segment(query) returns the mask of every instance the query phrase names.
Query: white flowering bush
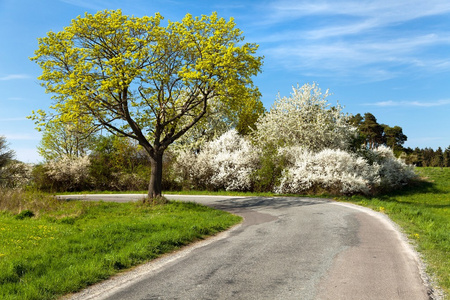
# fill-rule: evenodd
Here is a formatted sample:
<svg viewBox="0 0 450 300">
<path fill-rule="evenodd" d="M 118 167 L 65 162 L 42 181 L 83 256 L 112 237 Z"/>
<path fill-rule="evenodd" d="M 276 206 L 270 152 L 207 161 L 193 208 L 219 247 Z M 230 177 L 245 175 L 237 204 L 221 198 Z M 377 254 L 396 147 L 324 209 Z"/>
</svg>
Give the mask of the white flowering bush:
<svg viewBox="0 0 450 300">
<path fill-rule="evenodd" d="M 251 189 L 252 184 L 251 175 L 257 163 L 257 156 L 251 143 L 246 138 L 239 135 L 236 130 L 232 129 L 213 141 L 205 143 L 199 153 L 195 153 L 191 151 L 183 151 L 179 153 L 175 168 L 179 169 L 182 180 L 188 180 L 191 184 L 191 188 L 203 188 L 217 190 L 221 189 L 230 190 L 240 190 L 242 191 Z"/>
<path fill-rule="evenodd" d="M 325 191 L 337 194 L 366 194 L 375 193 L 381 190 L 387 190 L 404 185 L 416 176 L 414 172 L 413 167 L 406 164 L 401 160 L 396 158 L 390 148 L 382 146 L 373 150 L 367 150 L 364 156 L 354 153 L 337 149 L 326 149 L 316 153 L 307 150 L 301 147 L 295 147 L 281 148 L 280 151 L 287 159 L 289 166 L 283 170 L 280 182 L 274 191 L 278 193 L 299 193 Z"/>
<path fill-rule="evenodd" d="M 334 149 L 326 149 L 315 153 L 298 146 L 296 147 L 282 148 L 280 151 L 286 156 L 290 166 L 283 171 L 280 183 L 274 190 L 278 193 L 300 193 L 322 191 L 327 191 L 332 193 L 341 194 L 369 193 L 371 187 L 379 183 L 378 168 L 376 165 L 371 165 L 363 158 L 351 153 L 342 150 Z"/>
<path fill-rule="evenodd" d="M 15 160 L 12 160 L 4 166 L 0 168 L 0 187 L 9 188 L 18 188 L 26 186 L 30 182 L 31 176 L 32 165 L 28 164 Z"/>
<path fill-rule="evenodd" d="M 326 149 L 347 149 L 353 139 L 356 135 L 356 129 L 348 123 L 349 116 L 343 113 L 341 105 L 331 106 L 326 99 L 329 95 L 328 90 L 323 94 L 320 89 L 316 84 L 306 84 L 301 87 L 293 88 L 293 92 L 290 97 L 278 97 L 271 109 L 257 121 L 254 135 L 254 139 L 261 145 L 270 143 L 282 146 L 300 146 L 306 149 L 317 152 Z"/>
<path fill-rule="evenodd" d="M 415 176 L 413 168 L 395 157 L 391 149 L 384 146 L 374 150 L 365 150 L 363 155 L 339 149 L 323 149 L 317 153 L 300 146 L 279 147 L 276 154 L 269 157 L 277 160 L 275 164 L 262 163 L 265 153 L 262 149 L 258 149 L 244 137 L 239 136 L 235 130 L 230 130 L 219 138 L 205 144 L 199 153 L 184 151 L 178 157 L 175 168 L 179 170 L 182 178 L 190 184 L 189 188 L 216 190 L 220 189 L 245 191 L 254 189 L 267 190 L 257 184 L 261 182 L 268 185 L 273 192 L 296 194 L 326 192 L 334 194 L 371 194 L 381 190 L 388 190 L 405 184 Z M 272 170 L 261 172 L 261 166 L 272 168 Z M 281 171 L 276 171 L 277 167 L 281 167 Z M 275 174 L 279 178 L 272 178 Z"/>
<path fill-rule="evenodd" d="M 392 150 L 388 147 L 384 146 L 381 146 L 373 150 L 368 150 L 370 158 L 374 163 L 379 166 L 380 186 L 383 189 L 392 189 L 390 188 L 406 185 L 409 181 L 417 176 L 414 171 L 414 166 L 408 165 L 401 158 L 396 158 Z"/>
<path fill-rule="evenodd" d="M 51 161 L 44 165 L 45 173 L 49 178 L 52 182 L 53 186 L 56 190 L 62 190 L 67 191 L 80 190 L 84 188 L 88 184 L 89 178 L 89 167 L 90 161 L 89 156 L 73 157 L 65 156 L 58 160 Z"/>
</svg>

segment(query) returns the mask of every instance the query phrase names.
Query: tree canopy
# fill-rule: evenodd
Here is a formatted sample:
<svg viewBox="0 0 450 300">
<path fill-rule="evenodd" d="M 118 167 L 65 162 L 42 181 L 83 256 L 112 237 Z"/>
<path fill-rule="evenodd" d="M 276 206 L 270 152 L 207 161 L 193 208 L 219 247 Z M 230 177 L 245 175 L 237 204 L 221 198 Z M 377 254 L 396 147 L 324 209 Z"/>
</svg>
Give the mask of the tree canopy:
<svg viewBox="0 0 450 300">
<path fill-rule="evenodd" d="M 162 156 L 167 147 L 193 127 L 207 114 L 210 101 L 215 98 L 219 99 L 223 108 L 231 116 L 237 116 L 257 114 L 262 108 L 259 91 L 253 84 L 252 79 L 261 70 L 262 58 L 255 55 L 258 45 L 244 42 L 242 31 L 236 28 L 233 19 L 227 21 L 214 13 L 210 16 L 194 17 L 188 14 L 179 22 L 168 22 L 167 27 L 161 26 L 162 16 L 158 13 L 153 16 L 136 17 L 123 15 L 120 10 L 111 11 L 105 10 L 93 15 L 86 13 L 84 17 L 79 17 L 72 21 L 71 25 L 56 33 L 50 32 L 44 37 L 39 39 L 39 47 L 32 60 L 37 62 L 44 71 L 39 78 L 48 92 L 53 94 L 54 104 L 52 108 L 55 112 L 49 117 L 42 109 L 33 114 L 36 122 L 70 122 L 76 124 L 81 121 L 104 127 L 111 132 L 137 140 L 149 155 L 152 163 L 152 174 L 149 186 L 149 197 L 161 195 Z"/>
<path fill-rule="evenodd" d="M 402 146 L 405 142 L 407 140 L 407 136 L 403 133 L 403 129 L 399 126 L 392 127 L 388 125 L 384 124 L 379 124 L 376 118 L 373 114 L 369 113 L 365 113 L 363 118 L 359 113 L 351 117 L 350 122 L 353 125 L 357 127 L 361 138 L 361 142 L 365 145 L 366 148 L 374 149 L 381 145 L 385 145 L 390 147 L 393 151 L 398 152 L 403 150 Z"/>
</svg>

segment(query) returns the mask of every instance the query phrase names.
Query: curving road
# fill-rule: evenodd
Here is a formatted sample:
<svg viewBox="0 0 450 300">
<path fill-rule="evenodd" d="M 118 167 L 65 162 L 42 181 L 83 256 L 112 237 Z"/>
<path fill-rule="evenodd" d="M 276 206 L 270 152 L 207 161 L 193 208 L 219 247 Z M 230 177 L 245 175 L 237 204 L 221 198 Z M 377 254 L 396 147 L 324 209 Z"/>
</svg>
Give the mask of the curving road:
<svg viewBox="0 0 450 300">
<path fill-rule="evenodd" d="M 427 287 L 423 280 L 426 276 L 421 270 L 419 258 L 392 223 L 382 214 L 350 204 L 339 203 L 324 199 L 284 197 L 274 198 L 246 197 L 183 196 L 165 195 L 171 199 L 197 202 L 243 216 L 245 222 L 224 233 L 142 266 L 73 295 L 71 299 L 281 299 L 408 299 L 429 299 Z M 138 195 L 91 195 L 87 196 L 61 196 L 65 198 L 80 198 L 86 200 L 128 201 L 143 197 Z"/>
</svg>

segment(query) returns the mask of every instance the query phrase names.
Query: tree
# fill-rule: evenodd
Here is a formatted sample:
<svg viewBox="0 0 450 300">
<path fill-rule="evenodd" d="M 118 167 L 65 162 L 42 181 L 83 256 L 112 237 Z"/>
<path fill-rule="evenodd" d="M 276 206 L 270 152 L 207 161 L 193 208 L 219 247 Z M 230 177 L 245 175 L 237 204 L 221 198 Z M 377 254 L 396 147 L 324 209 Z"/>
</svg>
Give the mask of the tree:
<svg viewBox="0 0 450 300">
<path fill-rule="evenodd" d="M 5 137 L 0 135 L 0 169 L 7 165 L 13 158 L 15 154 L 15 152 L 14 151 L 9 149 Z"/>
<path fill-rule="evenodd" d="M 390 127 L 390 126 L 383 124 L 382 125 L 384 133 L 384 137 L 386 142 L 386 145 L 391 148 L 394 152 L 400 150 L 402 150 L 402 146 L 407 139 L 407 136 L 403 134 L 403 129 L 399 126 Z"/>
<path fill-rule="evenodd" d="M 69 157 L 79 157 L 87 155 L 90 147 L 96 135 L 93 133 L 93 129 L 89 128 L 89 124 L 79 122 L 75 123 L 55 122 L 48 122 L 41 128 L 43 131 L 43 135 L 38 148 L 39 154 L 47 161 Z"/>
<path fill-rule="evenodd" d="M 152 17 L 145 16 L 141 18 L 125 16 L 120 10 L 99 12 L 95 15 L 87 14 L 72 21 L 71 25 L 59 33 L 49 32 L 46 37 L 39 39 L 39 47 L 32 59 L 44 69 L 40 79 L 48 92 L 52 93 L 55 103 L 52 107 L 56 112 L 53 121 L 72 121 L 91 119 L 113 133 L 137 140 L 150 157 L 152 168 L 148 194 L 150 198 L 161 196 L 163 155 L 168 146 L 181 137 L 207 114 L 210 100 L 217 97 L 221 102 L 225 110 L 238 114 L 259 102 L 259 90 L 254 86 L 251 78 L 259 73 L 263 58 L 255 56 L 258 45 L 243 42 L 244 38 L 232 19 L 227 21 L 216 14 L 193 18 L 189 13 L 179 22 L 169 22 L 166 27 L 159 26 L 162 17 L 159 13 Z"/>
<path fill-rule="evenodd" d="M 261 144 L 266 144 L 270 143 L 279 146 L 301 146 L 312 151 L 319 151 L 326 148 L 337 149 L 347 149 L 352 141 L 356 134 L 356 128 L 349 123 L 349 116 L 343 113 L 341 105 L 331 106 L 326 99 L 329 96 L 328 91 L 323 94 L 318 86 L 315 84 L 306 84 L 301 87 L 293 88 L 293 92 L 290 97 L 278 97 L 271 109 L 257 121 L 256 126 L 257 128 L 254 134 L 255 139 Z"/>
<path fill-rule="evenodd" d="M 12 162 L 14 157 L 15 153 L 14 151 L 9 149 L 8 146 L 7 142 L 5 137 L 0 135 L 0 184 L 2 185 L 8 180 L 8 176 L 9 172 L 7 170 L 7 165 Z"/>
<path fill-rule="evenodd" d="M 360 134 L 365 138 L 365 143 L 366 147 L 370 149 L 374 149 L 381 145 L 385 144 L 385 139 L 383 135 L 384 129 L 382 125 L 378 124 L 377 120 L 373 114 L 369 113 L 364 113 L 364 121 L 360 122 L 359 130 Z"/>
<path fill-rule="evenodd" d="M 208 111 L 203 118 L 199 121 L 197 125 L 192 128 L 174 143 L 175 152 L 187 150 L 198 152 L 205 143 L 217 138 L 232 129 L 236 129 L 240 135 L 247 135 L 251 130 L 255 129 L 255 123 L 259 117 L 259 116 L 263 114 L 265 109 L 260 101 L 254 102 L 254 106 L 246 107 L 246 111 L 235 112 L 231 112 L 226 109 L 218 98 L 211 99 Z"/>
<path fill-rule="evenodd" d="M 435 151 L 434 156 L 432 160 L 432 166 L 435 167 L 444 167 L 445 157 L 444 159 L 444 154 L 441 147 L 437 147 L 439 148 Z"/>
</svg>

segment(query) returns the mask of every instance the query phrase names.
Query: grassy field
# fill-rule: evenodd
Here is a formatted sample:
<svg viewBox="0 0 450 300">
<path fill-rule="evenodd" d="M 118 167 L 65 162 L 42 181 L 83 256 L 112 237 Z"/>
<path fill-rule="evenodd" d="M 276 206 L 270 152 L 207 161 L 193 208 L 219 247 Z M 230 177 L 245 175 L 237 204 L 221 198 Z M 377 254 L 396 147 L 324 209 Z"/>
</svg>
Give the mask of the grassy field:
<svg viewBox="0 0 450 300">
<path fill-rule="evenodd" d="M 385 213 L 393 220 L 402 227 L 404 231 L 417 246 L 417 250 L 421 253 L 429 268 L 428 272 L 436 277 L 438 283 L 446 293 L 448 298 L 450 294 L 450 168 L 417 168 L 417 172 L 425 181 L 389 194 L 372 198 L 368 198 L 356 196 L 349 198 L 341 198 L 342 200 L 352 202 L 359 205 L 366 206 L 378 211 Z"/>
<path fill-rule="evenodd" d="M 74 292 L 123 270 L 152 259 L 206 236 L 214 234 L 240 222 L 241 218 L 192 203 L 171 202 L 162 206 L 152 206 L 139 203 L 113 203 L 99 202 L 95 203 L 72 201 L 66 202 L 56 201 L 42 194 L 22 194 L 0 191 L 0 288 L 0 299 L 53 299 L 64 294 Z"/>
</svg>

